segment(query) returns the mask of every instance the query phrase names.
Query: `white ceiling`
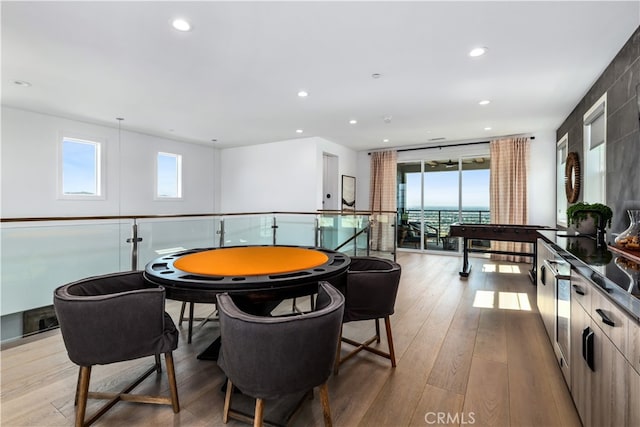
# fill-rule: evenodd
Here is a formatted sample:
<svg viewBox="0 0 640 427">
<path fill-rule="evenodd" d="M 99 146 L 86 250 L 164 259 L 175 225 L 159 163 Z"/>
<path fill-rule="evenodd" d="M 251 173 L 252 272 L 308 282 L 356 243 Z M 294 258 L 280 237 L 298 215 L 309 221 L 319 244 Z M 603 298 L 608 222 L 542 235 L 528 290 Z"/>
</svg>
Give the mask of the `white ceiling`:
<svg viewBox="0 0 640 427">
<path fill-rule="evenodd" d="M 256 144 L 317 135 L 357 150 L 424 144 L 435 137 L 453 141 L 556 130 L 640 24 L 640 2 L 591 1 L 517 2 L 266 2 L 2 2 L 2 103 L 9 106 L 114 126 L 116 117 L 124 117 L 123 128 L 160 136 L 208 144 L 215 138 L 219 147 Z M 171 19 L 180 16 L 190 20 L 194 30 L 183 34 L 170 27 Z M 467 53 L 475 46 L 489 47 L 487 55 L 471 59 Z M 19 87 L 14 80 L 30 81 L 32 87 Z M 309 92 L 307 99 L 296 96 L 301 88 Z M 477 105 L 484 98 L 492 101 L 488 106 Z M 355 117 L 356 126 L 347 122 Z"/>
</svg>

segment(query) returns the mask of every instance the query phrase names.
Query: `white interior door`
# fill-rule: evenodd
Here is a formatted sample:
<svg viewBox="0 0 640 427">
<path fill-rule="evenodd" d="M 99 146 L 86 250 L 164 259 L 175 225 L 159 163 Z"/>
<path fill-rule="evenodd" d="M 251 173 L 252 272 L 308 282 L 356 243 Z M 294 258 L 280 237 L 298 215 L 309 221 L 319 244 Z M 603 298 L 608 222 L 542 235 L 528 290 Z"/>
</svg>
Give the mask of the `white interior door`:
<svg viewBox="0 0 640 427">
<path fill-rule="evenodd" d="M 330 154 L 324 153 L 323 158 L 323 209 L 328 210 L 340 210 L 339 200 L 340 201 L 338 186 L 338 157 Z"/>
</svg>

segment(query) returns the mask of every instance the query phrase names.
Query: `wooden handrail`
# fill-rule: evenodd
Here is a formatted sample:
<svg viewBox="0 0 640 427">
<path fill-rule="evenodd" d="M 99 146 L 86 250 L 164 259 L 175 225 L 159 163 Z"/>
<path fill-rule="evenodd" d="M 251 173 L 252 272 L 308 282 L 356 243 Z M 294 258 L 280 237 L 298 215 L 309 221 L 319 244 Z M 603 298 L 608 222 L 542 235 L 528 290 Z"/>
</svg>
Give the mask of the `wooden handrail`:
<svg viewBox="0 0 640 427">
<path fill-rule="evenodd" d="M 304 212 L 282 211 L 231 213 L 209 213 L 187 214 L 167 214 L 145 215 L 124 215 L 100 216 L 48 217 L 22 217 L 0 218 L 0 222 L 34 222 L 57 221 L 76 221 L 99 220 L 141 219 L 157 219 L 170 218 L 203 217 L 207 216 L 218 217 L 240 216 L 259 215 L 312 215 L 325 214 L 348 215 L 369 215 L 385 213 L 395 215 L 397 211 L 378 211 L 374 212 L 368 211 L 340 211 L 320 210 L 315 212 Z"/>
</svg>

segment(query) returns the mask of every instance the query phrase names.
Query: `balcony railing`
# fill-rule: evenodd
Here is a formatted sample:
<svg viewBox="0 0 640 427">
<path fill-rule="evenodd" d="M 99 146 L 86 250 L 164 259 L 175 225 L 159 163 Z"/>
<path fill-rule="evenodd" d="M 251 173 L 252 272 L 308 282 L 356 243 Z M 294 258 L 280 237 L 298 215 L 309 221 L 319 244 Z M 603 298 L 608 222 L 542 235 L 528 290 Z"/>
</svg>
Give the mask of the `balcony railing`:
<svg viewBox="0 0 640 427">
<path fill-rule="evenodd" d="M 458 252 L 459 248 L 458 239 L 449 237 L 450 225 L 457 222 L 490 224 L 490 210 L 464 210 L 460 211 L 452 209 L 431 209 L 421 210 L 411 209 L 400 213 L 399 221 L 400 227 L 398 245 L 404 248 L 433 250 Z"/>
<path fill-rule="evenodd" d="M 452 209 L 439 209 L 437 210 L 427 209 L 425 210 L 409 210 L 405 211 L 408 215 L 408 221 L 418 223 L 424 219 L 425 226 L 431 230 L 436 230 L 440 238 L 449 234 L 450 225 L 457 222 L 483 224 L 490 224 L 490 210 L 464 210 L 460 211 Z"/>
</svg>

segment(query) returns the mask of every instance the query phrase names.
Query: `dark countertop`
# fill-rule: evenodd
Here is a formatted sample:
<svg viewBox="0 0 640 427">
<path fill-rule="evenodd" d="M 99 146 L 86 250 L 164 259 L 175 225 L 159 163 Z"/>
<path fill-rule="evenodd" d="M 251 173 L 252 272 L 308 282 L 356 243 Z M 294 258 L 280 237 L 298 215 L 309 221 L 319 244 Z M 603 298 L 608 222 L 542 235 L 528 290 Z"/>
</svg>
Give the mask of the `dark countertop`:
<svg viewBox="0 0 640 427">
<path fill-rule="evenodd" d="M 565 260 L 569 263 L 572 269 L 582 275 L 597 287 L 615 303 L 637 321 L 640 322 L 640 264 L 626 258 L 611 251 L 606 247 L 597 247 L 594 237 L 574 235 L 564 232 L 540 230 L 539 234 Z"/>
</svg>

